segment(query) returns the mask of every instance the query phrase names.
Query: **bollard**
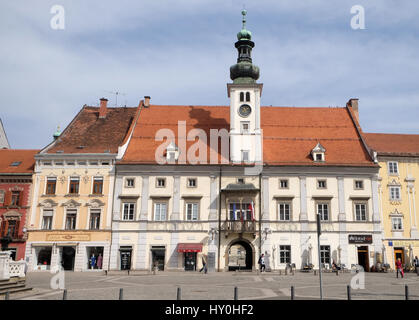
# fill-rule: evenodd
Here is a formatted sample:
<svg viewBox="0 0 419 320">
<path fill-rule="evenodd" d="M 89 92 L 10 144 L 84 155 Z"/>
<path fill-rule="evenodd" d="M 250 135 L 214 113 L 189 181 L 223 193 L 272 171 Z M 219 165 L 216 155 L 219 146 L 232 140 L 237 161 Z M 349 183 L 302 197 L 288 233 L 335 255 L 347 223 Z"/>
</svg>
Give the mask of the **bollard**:
<svg viewBox="0 0 419 320">
<path fill-rule="evenodd" d="M 236 287 L 234 287 L 234 300 L 238 300 L 238 288 Z"/>
<path fill-rule="evenodd" d="M 338 270 L 336 270 L 336 276 L 340 275 L 338 274 Z"/>
<path fill-rule="evenodd" d="M 67 289 L 64 289 L 63 294 L 63 300 L 67 300 Z"/>
<path fill-rule="evenodd" d="M 119 300 L 123 300 L 123 288 L 120 288 L 119 293 Z"/>
<path fill-rule="evenodd" d="M 408 285 L 405 285 L 405 300 L 409 300 L 409 294 Z"/>
<path fill-rule="evenodd" d="M 5 294 L 5 300 L 9 300 L 10 299 L 9 292 L 8 290 Z"/>
<path fill-rule="evenodd" d="M 347 285 L 347 296 L 348 300 L 351 300 L 351 290 L 349 285 Z"/>
<path fill-rule="evenodd" d="M 181 289 L 179 286 L 177 289 L 177 300 L 181 300 Z"/>
<path fill-rule="evenodd" d="M 314 271 L 314 276 L 318 275 L 317 274 L 317 271 L 315 269 Z"/>
<path fill-rule="evenodd" d="M 294 286 L 291 286 L 291 300 L 294 300 L 295 297 Z"/>
</svg>

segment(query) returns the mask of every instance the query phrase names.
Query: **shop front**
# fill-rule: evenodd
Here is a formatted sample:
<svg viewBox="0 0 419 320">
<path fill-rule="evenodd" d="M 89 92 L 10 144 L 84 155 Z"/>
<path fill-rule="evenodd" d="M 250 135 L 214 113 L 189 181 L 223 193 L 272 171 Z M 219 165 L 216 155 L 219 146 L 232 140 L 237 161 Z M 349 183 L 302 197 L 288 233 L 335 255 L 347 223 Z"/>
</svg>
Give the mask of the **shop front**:
<svg viewBox="0 0 419 320">
<path fill-rule="evenodd" d="M 179 243 L 178 245 L 177 252 L 182 253 L 183 253 L 184 257 L 183 256 L 184 264 L 184 270 L 187 271 L 196 271 L 197 269 L 197 254 L 198 252 L 202 252 L 202 243 Z"/>
<path fill-rule="evenodd" d="M 356 248 L 357 264 L 363 267 L 364 271 L 369 272 L 370 270 L 370 256 L 369 247 L 368 245 L 372 244 L 372 240 L 373 238 L 371 234 L 363 235 L 350 234 L 348 237 L 348 243 L 351 244 L 355 244 Z"/>
<path fill-rule="evenodd" d="M 164 271 L 165 261 L 165 257 L 166 247 L 164 246 L 152 246 L 151 249 L 151 267 L 152 271 L 153 269 L 157 268 L 158 271 Z"/>
<path fill-rule="evenodd" d="M 403 265 L 407 268 L 413 267 L 413 261 L 415 256 L 419 256 L 419 240 L 388 240 L 388 247 L 390 248 L 390 252 L 392 252 L 392 260 L 391 262 L 395 269 L 395 264 L 398 259 L 400 259 Z"/>
</svg>

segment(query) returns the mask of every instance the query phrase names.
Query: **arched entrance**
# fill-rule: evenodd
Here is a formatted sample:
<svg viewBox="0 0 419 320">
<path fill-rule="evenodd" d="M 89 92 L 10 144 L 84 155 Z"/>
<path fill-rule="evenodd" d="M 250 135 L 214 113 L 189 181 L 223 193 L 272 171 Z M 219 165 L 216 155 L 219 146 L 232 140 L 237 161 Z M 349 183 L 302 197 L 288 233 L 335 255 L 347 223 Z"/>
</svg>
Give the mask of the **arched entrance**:
<svg viewBox="0 0 419 320">
<path fill-rule="evenodd" d="M 238 239 L 232 241 L 227 248 L 226 257 L 226 266 L 228 271 L 243 270 L 252 270 L 254 259 L 254 251 L 251 244 L 246 240 L 242 239 Z"/>
</svg>

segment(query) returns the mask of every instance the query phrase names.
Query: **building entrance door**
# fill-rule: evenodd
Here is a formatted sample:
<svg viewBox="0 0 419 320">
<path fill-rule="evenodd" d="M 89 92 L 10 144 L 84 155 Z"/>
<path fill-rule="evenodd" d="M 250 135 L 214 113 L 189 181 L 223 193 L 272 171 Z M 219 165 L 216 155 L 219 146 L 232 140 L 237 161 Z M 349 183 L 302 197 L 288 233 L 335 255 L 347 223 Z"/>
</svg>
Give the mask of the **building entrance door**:
<svg viewBox="0 0 419 320">
<path fill-rule="evenodd" d="M 196 271 L 196 256 L 197 256 L 196 252 L 186 252 L 184 253 L 185 257 L 185 271 Z"/>
<path fill-rule="evenodd" d="M 74 270 L 75 254 L 76 251 L 74 247 L 64 246 L 62 249 L 62 257 L 61 262 L 64 269 L 65 270 L 72 271 Z"/>
<path fill-rule="evenodd" d="M 159 271 L 163 271 L 164 270 L 165 258 L 165 248 L 153 248 L 151 249 L 152 257 L 152 268 L 157 267 Z"/>
<path fill-rule="evenodd" d="M 252 270 L 253 262 L 253 251 L 251 245 L 245 241 L 239 240 L 233 243 L 232 243 L 228 251 L 228 259 L 227 263 L 229 271 L 242 270 Z"/>
<path fill-rule="evenodd" d="M 405 262 L 405 258 L 404 260 L 405 255 L 404 252 L 404 248 L 394 248 L 394 253 L 395 261 L 394 259 L 395 263 L 398 259 L 399 258 L 401 259 L 401 263 L 404 264 Z"/>
<path fill-rule="evenodd" d="M 368 246 L 360 246 L 362 247 L 358 247 L 358 264 L 363 267 L 365 272 L 369 272 L 369 261 Z"/>
</svg>

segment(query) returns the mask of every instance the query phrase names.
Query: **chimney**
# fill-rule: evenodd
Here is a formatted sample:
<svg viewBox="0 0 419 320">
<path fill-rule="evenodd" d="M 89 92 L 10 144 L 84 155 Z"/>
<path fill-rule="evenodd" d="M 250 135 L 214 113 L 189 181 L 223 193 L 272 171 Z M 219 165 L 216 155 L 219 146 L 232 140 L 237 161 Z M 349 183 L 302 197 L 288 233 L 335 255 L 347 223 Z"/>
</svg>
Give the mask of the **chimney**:
<svg viewBox="0 0 419 320">
<path fill-rule="evenodd" d="M 101 98 L 100 101 L 99 118 L 106 118 L 107 110 L 107 105 L 108 99 L 104 98 Z"/>
<path fill-rule="evenodd" d="M 151 100 L 150 96 L 144 96 L 144 107 L 147 108 L 150 106 L 150 98 Z"/>
<path fill-rule="evenodd" d="M 351 107 L 355 115 L 356 119 L 358 122 L 359 124 L 359 120 L 358 103 L 359 98 L 352 98 L 348 101 L 347 105 Z"/>
</svg>

